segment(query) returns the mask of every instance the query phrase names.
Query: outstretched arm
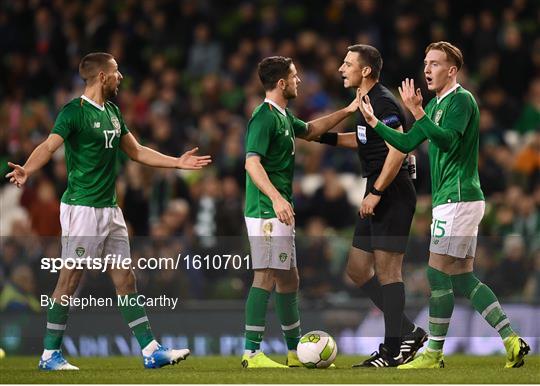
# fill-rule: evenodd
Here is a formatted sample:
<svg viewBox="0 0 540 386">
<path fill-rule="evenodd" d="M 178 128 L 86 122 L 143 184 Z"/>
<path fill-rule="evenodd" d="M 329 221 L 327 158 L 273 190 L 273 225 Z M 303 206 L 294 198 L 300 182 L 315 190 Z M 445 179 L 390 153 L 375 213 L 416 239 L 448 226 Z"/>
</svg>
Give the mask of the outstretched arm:
<svg viewBox="0 0 540 386">
<path fill-rule="evenodd" d="M 121 137 L 121 149 L 133 160 L 148 166 L 168 168 L 189 169 L 193 170 L 200 169 L 212 162 L 210 155 L 202 156 L 194 156 L 198 149 L 199 148 L 195 148 L 186 152 L 180 157 L 173 157 L 165 155 L 140 144 L 130 132 Z"/>
<path fill-rule="evenodd" d="M 308 122 L 308 127 L 307 131 L 298 137 L 308 141 L 312 141 L 318 138 L 323 134 L 327 132 L 337 125 L 342 121 L 355 112 L 358 108 L 358 103 L 356 97 L 348 106 L 335 112 Z"/>
<path fill-rule="evenodd" d="M 383 139 L 402 153 L 407 153 L 413 150 L 421 144 L 426 138 L 423 132 L 418 128 L 413 127 L 409 132 L 403 133 L 387 126 L 378 120 L 373 113 L 373 108 L 370 103 L 369 96 L 365 95 L 360 102 L 360 110 L 366 121 Z"/>
<path fill-rule="evenodd" d="M 27 181 L 28 177 L 45 165 L 51 158 L 54 153 L 64 142 L 63 138 L 57 134 L 50 134 L 47 139 L 35 148 L 24 165 L 22 166 L 8 162 L 9 167 L 13 168 L 13 170 L 5 176 L 9 178 L 11 183 L 15 184 L 19 188 Z"/>
</svg>

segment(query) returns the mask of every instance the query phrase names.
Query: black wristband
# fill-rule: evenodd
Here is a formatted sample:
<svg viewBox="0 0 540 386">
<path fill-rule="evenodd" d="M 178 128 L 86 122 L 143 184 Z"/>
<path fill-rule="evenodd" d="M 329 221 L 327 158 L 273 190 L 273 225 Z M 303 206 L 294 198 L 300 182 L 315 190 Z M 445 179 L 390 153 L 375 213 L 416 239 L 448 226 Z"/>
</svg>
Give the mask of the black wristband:
<svg viewBox="0 0 540 386">
<path fill-rule="evenodd" d="M 326 144 L 333 146 L 337 146 L 338 137 L 338 133 L 332 132 L 328 133 L 325 133 L 321 135 L 318 142 Z"/>
<path fill-rule="evenodd" d="M 384 191 L 381 191 L 377 190 L 373 185 L 371 189 L 370 188 L 370 193 L 377 196 L 382 196 L 384 193 Z"/>
</svg>

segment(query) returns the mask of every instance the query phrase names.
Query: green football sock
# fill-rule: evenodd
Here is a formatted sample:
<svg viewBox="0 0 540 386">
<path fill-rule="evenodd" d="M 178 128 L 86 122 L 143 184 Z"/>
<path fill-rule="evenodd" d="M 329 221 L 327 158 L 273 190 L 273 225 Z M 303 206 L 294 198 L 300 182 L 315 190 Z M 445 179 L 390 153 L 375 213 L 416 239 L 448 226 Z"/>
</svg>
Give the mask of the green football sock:
<svg viewBox="0 0 540 386">
<path fill-rule="evenodd" d="M 245 350 L 259 350 L 264 333 L 267 309 L 270 294 L 271 293 L 261 288 L 251 287 L 246 303 L 245 312 Z"/>
<path fill-rule="evenodd" d="M 427 272 L 427 277 L 430 285 L 431 293 L 429 305 L 429 324 L 430 338 L 428 344 L 428 348 L 435 350 L 442 350 L 449 326 L 450 321 L 454 306 L 454 297 L 451 277 L 447 274 L 429 266 Z"/>
<path fill-rule="evenodd" d="M 276 311 L 280 321 L 282 330 L 289 350 L 296 350 L 298 344 L 301 337 L 300 321 L 298 305 L 298 294 L 296 291 L 291 293 L 275 293 L 275 299 Z"/>
<path fill-rule="evenodd" d="M 498 301 L 497 297 L 489 287 L 477 279 L 473 272 L 451 276 L 455 292 L 468 298 L 471 302 L 474 308 L 500 335 L 503 340 L 513 334 L 515 334 L 505 313 Z"/>
<path fill-rule="evenodd" d="M 119 308 L 123 318 L 131 329 L 137 340 L 141 348 L 144 349 L 148 344 L 154 340 L 154 337 L 144 307 L 137 304 L 136 300 L 138 293 L 120 296 L 118 296 L 119 304 Z M 122 298 L 122 303 L 120 303 L 120 298 Z"/>
<path fill-rule="evenodd" d="M 44 348 L 48 350 L 59 350 L 61 347 L 63 337 L 68 317 L 69 310 L 69 306 L 64 306 L 55 302 L 52 307 L 47 309 L 47 322 L 46 333 L 44 339 Z"/>
</svg>

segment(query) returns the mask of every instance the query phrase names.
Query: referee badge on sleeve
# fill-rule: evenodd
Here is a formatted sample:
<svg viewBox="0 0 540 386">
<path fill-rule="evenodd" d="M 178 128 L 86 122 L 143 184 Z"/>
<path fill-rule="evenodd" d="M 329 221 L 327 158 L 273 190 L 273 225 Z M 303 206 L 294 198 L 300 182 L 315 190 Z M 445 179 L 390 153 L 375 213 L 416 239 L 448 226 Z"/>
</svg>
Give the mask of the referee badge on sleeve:
<svg viewBox="0 0 540 386">
<path fill-rule="evenodd" d="M 367 143 L 367 139 L 366 126 L 358 125 L 357 126 L 357 135 L 359 140 L 362 144 L 366 144 Z"/>
</svg>

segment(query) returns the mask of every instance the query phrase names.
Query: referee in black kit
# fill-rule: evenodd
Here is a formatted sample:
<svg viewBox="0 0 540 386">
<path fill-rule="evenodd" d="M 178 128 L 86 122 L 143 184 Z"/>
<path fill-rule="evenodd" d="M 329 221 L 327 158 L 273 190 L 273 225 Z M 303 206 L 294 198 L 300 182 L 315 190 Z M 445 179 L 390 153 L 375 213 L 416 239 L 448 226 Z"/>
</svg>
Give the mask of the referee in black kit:
<svg viewBox="0 0 540 386">
<path fill-rule="evenodd" d="M 367 179 L 366 193 L 360 208 L 346 269 L 349 276 L 371 299 L 377 307 L 383 311 L 385 323 L 385 341 L 379 347 L 379 351 L 355 367 L 394 367 L 412 360 L 427 338 L 426 332 L 412 323 L 404 314 L 405 294 L 401 273 L 403 259 L 416 203 L 416 193 L 409 175 L 406 155 L 387 144 L 365 121 L 363 115 L 358 112 L 356 131 L 347 133 L 327 133 L 320 136 L 319 142 L 336 146 L 357 149 L 364 175 Z M 348 47 L 348 52 L 339 70 L 346 88 L 357 88 L 358 97 L 369 95 L 376 117 L 389 126 L 403 132 L 404 114 L 396 99 L 388 89 L 379 83 L 379 77 L 382 67 L 382 59 L 378 50 L 372 46 L 359 44 Z"/>
</svg>

